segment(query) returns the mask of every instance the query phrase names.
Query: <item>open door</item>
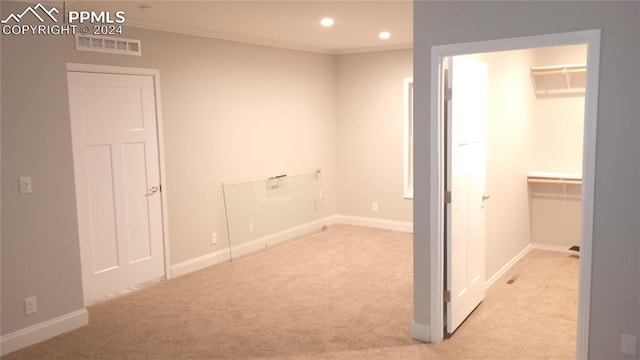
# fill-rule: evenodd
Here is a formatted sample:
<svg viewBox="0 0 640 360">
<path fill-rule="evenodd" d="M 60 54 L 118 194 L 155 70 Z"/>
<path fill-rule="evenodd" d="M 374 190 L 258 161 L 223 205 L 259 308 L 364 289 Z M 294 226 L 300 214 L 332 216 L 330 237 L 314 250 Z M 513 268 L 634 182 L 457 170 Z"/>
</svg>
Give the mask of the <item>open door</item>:
<svg viewBox="0 0 640 360">
<path fill-rule="evenodd" d="M 488 198 L 485 194 L 486 172 L 486 128 L 488 113 L 488 65 L 464 56 L 448 58 L 446 101 L 447 133 L 446 181 L 447 201 L 445 215 L 445 237 L 446 241 L 445 254 L 446 264 L 445 281 L 445 291 L 446 332 L 452 334 L 484 298 L 485 266 L 485 224 L 484 201 Z"/>
</svg>

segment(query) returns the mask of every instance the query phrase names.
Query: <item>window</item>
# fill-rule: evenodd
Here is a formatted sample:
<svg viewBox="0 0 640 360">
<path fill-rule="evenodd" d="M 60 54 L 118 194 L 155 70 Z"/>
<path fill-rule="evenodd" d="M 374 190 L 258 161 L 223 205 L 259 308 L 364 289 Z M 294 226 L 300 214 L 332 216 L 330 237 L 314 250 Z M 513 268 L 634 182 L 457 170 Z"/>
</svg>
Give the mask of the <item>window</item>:
<svg viewBox="0 0 640 360">
<path fill-rule="evenodd" d="M 413 78 L 405 78 L 404 81 L 404 198 L 409 199 L 413 199 L 413 97 Z"/>
</svg>

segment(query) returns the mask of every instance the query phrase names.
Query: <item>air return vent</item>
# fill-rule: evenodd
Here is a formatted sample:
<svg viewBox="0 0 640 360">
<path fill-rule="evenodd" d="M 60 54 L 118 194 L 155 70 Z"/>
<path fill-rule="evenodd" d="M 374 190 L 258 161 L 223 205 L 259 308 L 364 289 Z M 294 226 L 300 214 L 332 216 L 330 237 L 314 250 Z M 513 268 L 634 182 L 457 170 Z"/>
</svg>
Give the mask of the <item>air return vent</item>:
<svg viewBox="0 0 640 360">
<path fill-rule="evenodd" d="M 110 53 L 128 55 L 134 55 L 141 56 L 141 40 L 135 40 L 105 36 L 85 35 L 76 35 L 76 50 L 87 51 Z"/>
</svg>

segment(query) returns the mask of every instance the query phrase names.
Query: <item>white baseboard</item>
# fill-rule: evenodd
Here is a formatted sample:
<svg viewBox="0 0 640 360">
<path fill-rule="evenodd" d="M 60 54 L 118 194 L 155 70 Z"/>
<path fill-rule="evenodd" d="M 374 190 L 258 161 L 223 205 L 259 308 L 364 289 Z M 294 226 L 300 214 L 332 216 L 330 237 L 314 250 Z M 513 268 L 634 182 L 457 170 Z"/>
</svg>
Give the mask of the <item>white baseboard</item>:
<svg viewBox="0 0 640 360">
<path fill-rule="evenodd" d="M 0 338 L 0 357 L 9 353 L 46 340 L 88 324 L 88 313 L 86 309 L 82 309 L 32 326 L 21 330 L 5 335 Z"/>
<path fill-rule="evenodd" d="M 295 239 L 320 230 L 323 225 L 340 224 L 344 224 L 407 232 L 413 232 L 413 224 L 408 222 L 403 222 L 392 220 L 340 215 L 334 215 L 295 227 L 239 245 L 228 248 L 175 264 L 170 267 L 172 277 L 176 277 L 214 265 L 223 262 L 228 261 L 233 257 L 239 257 L 247 255 L 265 248 Z"/>
<path fill-rule="evenodd" d="M 278 232 L 243 244 L 231 247 L 231 253 L 234 258 L 247 255 L 268 247 L 277 245 L 312 233 L 321 231 L 323 225 L 329 223 L 329 217 L 327 217 Z"/>
<path fill-rule="evenodd" d="M 335 215 L 331 217 L 332 223 L 344 224 L 368 227 L 382 229 L 406 232 L 413 233 L 413 222 L 405 222 L 393 220 L 374 218 L 363 217 L 343 215 Z"/>
<path fill-rule="evenodd" d="M 329 223 L 329 218 L 323 218 L 270 235 L 239 245 L 219 250 L 215 252 L 175 264 L 170 267 L 172 277 L 184 275 L 222 262 L 229 261 L 232 257 L 241 257 L 265 248 L 266 247 L 272 246 L 321 230 L 322 225 Z"/>
<path fill-rule="evenodd" d="M 566 248 L 567 247 L 559 246 L 533 243 L 528 245 L 520 252 L 513 258 L 508 262 L 490 278 L 485 281 L 485 289 L 489 288 L 493 283 L 503 275 L 518 261 L 523 257 L 530 251 L 535 249 L 540 250 L 552 251 L 566 253 L 574 254 L 578 254 L 578 252 L 573 251 Z"/>
<path fill-rule="evenodd" d="M 429 325 L 413 322 L 412 324 L 411 331 L 411 335 L 413 339 L 427 343 L 431 342 L 431 329 Z"/>
<path fill-rule="evenodd" d="M 493 283 L 503 275 L 517 262 L 523 257 L 533 248 L 533 244 L 529 244 L 522 250 L 513 258 L 506 263 L 506 264 L 487 280 L 485 282 L 485 290 L 490 287 Z"/>
<path fill-rule="evenodd" d="M 568 247 L 564 246 L 549 245 L 543 244 L 533 243 L 535 244 L 531 244 L 532 249 L 536 249 L 543 250 L 559 252 L 566 253 L 574 254 L 578 254 L 580 253 L 572 250 L 569 250 Z"/>
<path fill-rule="evenodd" d="M 225 248 L 202 256 L 185 261 L 181 262 L 170 267 L 171 273 L 172 278 L 187 274 L 216 264 L 230 260 L 230 252 L 229 248 Z"/>
</svg>

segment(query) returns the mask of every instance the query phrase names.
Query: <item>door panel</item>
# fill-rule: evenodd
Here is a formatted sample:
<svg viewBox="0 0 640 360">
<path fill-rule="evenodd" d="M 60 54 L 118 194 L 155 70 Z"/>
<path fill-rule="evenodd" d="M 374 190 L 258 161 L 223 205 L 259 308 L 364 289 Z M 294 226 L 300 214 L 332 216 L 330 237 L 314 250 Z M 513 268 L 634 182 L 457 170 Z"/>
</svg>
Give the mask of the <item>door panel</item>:
<svg viewBox="0 0 640 360">
<path fill-rule="evenodd" d="M 483 200 L 486 179 L 486 129 L 487 115 L 488 68 L 486 64 L 464 57 L 453 57 L 449 64 L 449 76 L 451 87 L 451 99 L 448 105 L 447 128 L 451 129 L 448 138 L 447 190 L 451 191 L 451 201 L 448 205 L 446 223 L 446 262 L 446 286 L 450 293 L 450 300 L 445 307 L 447 319 L 447 332 L 452 334 L 484 298 L 485 236 L 485 222 Z"/>
<path fill-rule="evenodd" d="M 87 173 L 87 189 L 88 211 L 90 232 L 87 240 L 91 247 L 94 271 L 98 273 L 118 267 L 116 225 L 112 175 L 112 161 L 111 150 L 109 146 L 87 146 L 85 150 Z"/>
<path fill-rule="evenodd" d="M 159 188 L 160 181 L 154 80 L 151 76 L 105 74 L 70 72 L 68 76 L 70 110 L 72 130 L 77 205 L 85 303 L 93 302 L 112 292 L 117 292 L 137 284 L 162 277 L 165 273 L 164 262 L 161 197 L 157 191 L 149 191 L 154 187 Z"/>
<path fill-rule="evenodd" d="M 136 85 L 127 80 L 128 84 L 117 85 L 97 84 L 91 85 L 83 89 L 84 101 L 83 111 L 84 115 L 83 120 L 86 130 L 90 131 L 95 135 L 100 136 L 106 132 L 115 131 L 142 131 L 144 127 L 143 107 L 145 99 L 143 98 L 142 89 L 131 87 Z M 120 77 L 124 75 L 114 75 Z"/>
<path fill-rule="evenodd" d="M 144 194 L 144 196 L 140 196 L 147 187 L 148 182 L 146 171 L 146 155 L 144 142 L 123 144 L 122 148 L 124 171 L 123 173 L 125 186 L 125 206 L 126 210 L 127 236 L 129 240 L 129 261 L 134 262 L 148 259 L 151 255 L 151 242 L 150 233 L 148 225 L 150 221 L 149 204 L 147 197 L 152 196 L 152 194 Z"/>
</svg>

